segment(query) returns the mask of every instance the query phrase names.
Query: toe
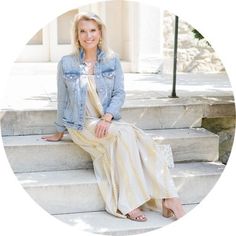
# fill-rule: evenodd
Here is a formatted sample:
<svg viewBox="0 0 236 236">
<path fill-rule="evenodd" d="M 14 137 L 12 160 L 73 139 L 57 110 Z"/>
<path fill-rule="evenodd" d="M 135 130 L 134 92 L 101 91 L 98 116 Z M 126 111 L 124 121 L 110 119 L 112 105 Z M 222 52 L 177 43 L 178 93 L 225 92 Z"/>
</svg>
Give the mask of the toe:
<svg viewBox="0 0 236 236">
<path fill-rule="evenodd" d="M 143 215 L 141 215 L 135 218 L 139 219 L 137 220 L 146 221 L 147 220 L 145 216 Z"/>
</svg>

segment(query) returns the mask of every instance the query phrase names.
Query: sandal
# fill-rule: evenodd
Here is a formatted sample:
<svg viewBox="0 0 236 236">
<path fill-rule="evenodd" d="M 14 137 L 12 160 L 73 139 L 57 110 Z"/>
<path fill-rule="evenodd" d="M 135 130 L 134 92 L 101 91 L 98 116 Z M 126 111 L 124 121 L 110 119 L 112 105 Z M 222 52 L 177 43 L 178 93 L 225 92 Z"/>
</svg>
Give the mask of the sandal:
<svg viewBox="0 0 236 236">
<path fill-rule="evenodd" d="M 148 221 L 147 220 L 147 219 L 145 215 L 143 214 L 142 213 L 140 209 L 137 208 L 133 210 L 126 215 L 128 219 L 135 221 L 142 222 Z"/>
<path fill-rule="evenodd" d="M 185 215 L 185 213 L 183 209 L 182 210 L 182 206 L 181 208 L 177 208 L 175 209 L 180 209 L 179 211 L 175 211 L 167 206 L 166 203 L 165 199 L 163 199 L 162 202 L 162 214 L 163 216 L 168 218 L 172 217 L 176 217 L 174 218 L 178 219 Z M 179 206 L 181 206 L 180 204 Z"/>
</svg>

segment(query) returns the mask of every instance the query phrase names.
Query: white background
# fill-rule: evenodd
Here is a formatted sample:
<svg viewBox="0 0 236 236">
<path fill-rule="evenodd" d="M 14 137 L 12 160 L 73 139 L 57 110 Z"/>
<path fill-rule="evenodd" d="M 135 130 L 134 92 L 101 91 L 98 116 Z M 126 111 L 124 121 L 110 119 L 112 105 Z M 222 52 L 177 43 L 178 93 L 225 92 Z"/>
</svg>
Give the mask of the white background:
<svg viewBox="0 0 236 236">
<path fill-rule="evenodd" d="M 0 77 L 1 81 L 0 88 L 0 104 L 4 104 L 3 97 L 11 65 L 29 39 L 41 28 L 56 17 L 69 10 L 83 4 L 97 1 L 63 0 L 52 1 L 36 0 L 9 0 L 0 2 L 0 68 L 1 72 Z M 0 164 L 0 234 L 6 236 L 13 236 L 18 235 L 22 236 L 63 235 L 79 235 L 83 234 L 79 230 L 62 223 L 49 215 L 36 204 L 22 188 L 17 181 L 9 165 L 4 153 L 4 150 L 1 143 Z M 236 19 L 236 9 L 233 4 L 234 1 L 186 0 L 160 1 L 162 0 L 150 1 L 146 0 L 143 2 L 161 7 L 178 15 L 184 20 L 200 31 L 207 39 L 216 51 L 223 63 L 227 71 L 234 89 L 235 89 L 236 69 L 235 63 L 236 45 L 235 27 Z M 215 187 L 199 206 L 189 213 L 186 217 L 156 232 L 154 231 L 147 235 L 179 235 L 183 236 L 206 235 L 208 233 L 215 236 L 222 235 L 235 235 L 236 231 L 236 202 L 236 184 L 234 183 L 236 179 L 236 170 L 235 149 L 234 147 L 226 169 Z"/>
</svg>

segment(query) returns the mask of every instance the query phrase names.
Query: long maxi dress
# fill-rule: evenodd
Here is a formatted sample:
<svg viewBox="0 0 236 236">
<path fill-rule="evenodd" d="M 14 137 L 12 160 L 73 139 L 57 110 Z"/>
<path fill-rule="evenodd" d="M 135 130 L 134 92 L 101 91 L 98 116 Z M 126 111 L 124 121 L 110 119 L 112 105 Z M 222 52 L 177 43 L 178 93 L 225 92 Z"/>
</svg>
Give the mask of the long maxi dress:
<svg viewBox="0 0 236 236">
<path fill-rule="evenodd" d="M 87 75 L 85 79 L 87 79 L 87 88 L 86 113 L 85 124 L 83 130 L 79 131 L 68 127 L 68 131 L 73 141 L 90 154 L 93 161 L 94 170 L 99 188 L 105 203 L 105 207 L 106 211 L 114 215 L 122 218 L 126 218 L 126 214 L 138 207 L 159 211 L 161 211 L 162 203 L 163 198 L 179 197 L 178 196 L 174 183 L 169 171 L 170 163 L 173 165 L 172 154 L 170 148 L 161 148 L 161 146 L 156 145 L 152 138 L 145 134 L 143 131 L 132 124 L 121 121 L 113 121 L 110 125 L 107 135 L 103 138 L 97 138 L 95 135 L 95 129 L 96 125 L 103 113 L 103 109 L 96 91 L 96 87 L 93 75 Z"/>
</svg>

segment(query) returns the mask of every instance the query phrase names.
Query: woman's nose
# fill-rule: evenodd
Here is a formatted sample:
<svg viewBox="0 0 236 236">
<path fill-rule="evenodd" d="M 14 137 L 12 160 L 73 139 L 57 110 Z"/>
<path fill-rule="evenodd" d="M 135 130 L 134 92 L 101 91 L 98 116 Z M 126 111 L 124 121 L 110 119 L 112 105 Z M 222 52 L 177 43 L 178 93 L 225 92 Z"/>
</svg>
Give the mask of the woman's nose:
<svg viewBox="0 0 236 236">
<path fill-rule="evenodd" d="M 87 32 L 87 38 L 90 38 L 92 36 L 91 32 Z"/>
</svg>

